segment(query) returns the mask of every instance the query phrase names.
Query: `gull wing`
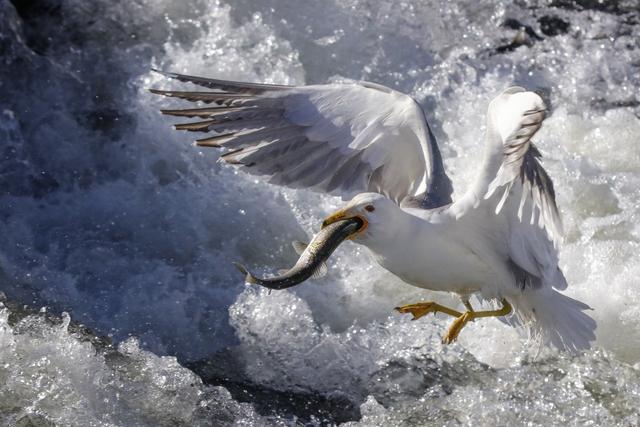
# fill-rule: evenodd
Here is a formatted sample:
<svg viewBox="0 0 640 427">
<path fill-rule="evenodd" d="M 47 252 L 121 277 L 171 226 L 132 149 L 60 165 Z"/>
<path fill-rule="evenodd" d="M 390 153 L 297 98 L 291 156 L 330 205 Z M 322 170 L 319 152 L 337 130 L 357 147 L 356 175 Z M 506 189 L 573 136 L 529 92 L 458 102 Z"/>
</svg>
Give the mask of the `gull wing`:
<svg viewBox="0 0 640 427">
<path fill-rule="evenodd" d="M 404 199 L 419 197 L 420 206 L 433 209 L 451 202 L 452 185 L 444 170 L 439 150 L 419 104 L 411 97 L 383 86 L 367 82 L 305 86 L 287 86 L 234 82 L 168 73 L 163 75 L 210 89 L 206 91 L 167 91 L 151 89 L 153 93 L 200 103 L 196 108 L 161 110 L 166 115 L 191 118 L 196 120 L 174 125 L 176 129 L 203 134 L 194 142 L 199 146 L 223 148 L 221 160 L 239 167 L 245 172 L 267 177 L 270 183 L 295 188 L 305 188 L 341 196 L 346 199 L 363 192 L 378 192 L 399 203 Z"/>
<path fill-rule="evenodd" d="M 562 225 L 555 199 L 554 187 L 551 179 L 540 163 L 541 154 L 532 142 L 532 138 L 541 126 L 546 114 L 546 107 L 539 95 L 519 87 L 511 87 L 494 99 L 489 106 L 485 158 L 477 180 L 470 190 L 458 201 L 451 206 L 451 210 L 458 219 L 475 211 L 494 213 L 503 224 L 507 234 L 509 263 L 520 288 L 550 285 L 558 289 L 566 289 L 567 283 L 558 266 L 558 258 L 555 246 L 562 238 Z"/>
</svg>

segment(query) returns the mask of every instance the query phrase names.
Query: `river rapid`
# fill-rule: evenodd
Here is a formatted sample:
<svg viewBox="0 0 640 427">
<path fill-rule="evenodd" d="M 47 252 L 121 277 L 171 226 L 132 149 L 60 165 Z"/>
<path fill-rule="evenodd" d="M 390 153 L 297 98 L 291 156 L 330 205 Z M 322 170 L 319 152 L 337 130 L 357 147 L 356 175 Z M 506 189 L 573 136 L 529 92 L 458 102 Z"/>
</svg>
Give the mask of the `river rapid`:
<svg viewBox="0 0 640 427">
<path fill-rule="evenodd" d="M 640 425 L 640 45 L 640 3 L 636 1 L 491 1 L 295 0 L 173 1 L 0 0 L 0 424 L 27 426 L 309 426 L 540 425 Z M 414 322 L 393 312 L 393 306 L 429 299 L 456 305 L 454 298 L 410 287 L 375 265 L 365 250 L 348 241 L 331 257 L 329 276 L 287 290 L 270 292 L 245 285 L 231 262 L 241 261 L 261 275 L 292 265 L 297 257 L 289 242 L 306 239 L 318 230 L 323 217 L 344 203 L 333 197 L 275 187 L 216 162 L 218 152 L 191 146 L 190 135 L 175 132 L 157 109 L 176 104 L 148 93 L 148 88 L 177 88 L 178 84 L 150 71 L 151 67 L 197 75 L 280 84 L 314 84 L 351 79 L 373 81 L 412 94 L 424 107 L 459 197 L 473 179 L 483 147 L 486 107 L 493 97 L 513 83 L 544 92 L 551 110 L 536 140 L 555 185 L 566 234 L 560 258 L 569 283 L 566 293 L 591 305 L 598 327 L 594 349 L 577 357 L 531 347 L 522 335 L 493 318 L 467 325 L 456 344 L 444 347 L 439 340 L 450 319 L 433 316 Z"/>
</svg>

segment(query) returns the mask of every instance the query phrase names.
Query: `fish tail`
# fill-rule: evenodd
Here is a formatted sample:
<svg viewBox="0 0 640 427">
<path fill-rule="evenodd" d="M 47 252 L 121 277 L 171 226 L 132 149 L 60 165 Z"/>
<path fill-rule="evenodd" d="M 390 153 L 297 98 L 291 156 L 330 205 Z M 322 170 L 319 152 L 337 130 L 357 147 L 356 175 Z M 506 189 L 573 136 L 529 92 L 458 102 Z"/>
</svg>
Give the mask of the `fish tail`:
<svg viewBox="0 0 640 427">
<path fill-rule="evenodd" d="M 245 275 L 245 281 L 246 283 L 255 284 L 259 282 L 256 279 L 242 264 L 234 262 L 233 264 L 241 273 Z"/>
</svg>

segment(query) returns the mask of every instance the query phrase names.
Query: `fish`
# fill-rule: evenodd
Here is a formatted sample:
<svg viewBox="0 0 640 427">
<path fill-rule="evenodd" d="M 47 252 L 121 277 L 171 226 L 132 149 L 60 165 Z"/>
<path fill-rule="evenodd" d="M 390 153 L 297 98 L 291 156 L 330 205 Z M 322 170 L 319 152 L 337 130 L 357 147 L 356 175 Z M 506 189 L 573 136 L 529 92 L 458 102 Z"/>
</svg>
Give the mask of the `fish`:
<svg viewBox="0 0 640 427">
<path fill-rule="evenodd" d="M 295 286 L 310 278 L 323 276 L 327 270 L 326 261 L 340 244 L 359 230 L 363 225 L 363 221 L 355 217 L 334 222 L 322 228 L 309 244 L 301 242 L 293 242 L 294 249 L 300 256 L 297 262 L 291 269 L 280 272 L 278 276 L 271 278 L 259 278 L 255 276 L 241 264 L 234 263 L 235 267 L 245 276 L 245 282 L 251 284 L 257 284 L 270 289 L 279 290 Z"/>
</svg>

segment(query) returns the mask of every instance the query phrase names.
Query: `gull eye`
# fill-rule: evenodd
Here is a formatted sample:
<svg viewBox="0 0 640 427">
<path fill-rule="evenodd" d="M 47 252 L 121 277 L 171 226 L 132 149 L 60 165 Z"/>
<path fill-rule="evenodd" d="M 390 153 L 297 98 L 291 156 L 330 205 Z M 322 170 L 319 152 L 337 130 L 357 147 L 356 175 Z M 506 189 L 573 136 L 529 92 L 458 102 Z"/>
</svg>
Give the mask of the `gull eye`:
<svg viewBox="0 0 640 427">
<path fill-rule="evenodd" d="M 375 211 L 375 207 L 372 205 L 366 205 L 364 209 L 369 212 L 371 212 Z"/>
</svg>

